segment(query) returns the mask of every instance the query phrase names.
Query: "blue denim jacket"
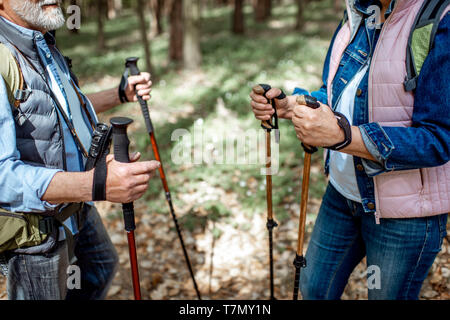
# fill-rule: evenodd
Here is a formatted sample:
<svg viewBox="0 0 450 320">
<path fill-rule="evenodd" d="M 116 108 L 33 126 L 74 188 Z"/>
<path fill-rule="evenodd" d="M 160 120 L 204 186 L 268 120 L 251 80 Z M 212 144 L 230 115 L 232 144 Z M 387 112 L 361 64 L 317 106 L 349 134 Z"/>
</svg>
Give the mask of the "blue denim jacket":
<svg viewBox="0 0 450 320">
<path fill-rule="evenodd" d="M 360 95 L 355 97 L 355 105 L 353 123 L 359 127 L 368 151 L 379 161 L 374 162 L 354 157 L 356 177 L 365 212 L 372 213 L 376 212 L 373 177 L 384 172 L 439 166 L 448 162 L 450 158 L 450 90 L 449 86 L 450 80 L 450 14 L 447 14 L 439 24 L 434 46 L 430 51 L 421 71 L 415 93 L 414 109 L 411 128 L 395 127 L 383 127 L 377 123 L 369 123 L 368 110 L 368 73 L 364 76 L 359 88 Z M 371 55 L 375 47 L 381 30 L 368 28 L 366 18 L 361 24 L 356 35 L 345 51 L 336 75 L 333 81 L 332 96 L 332 104 L 334 105 L 347 84 Z M 339 26 L 334 35 L 325 61 L 323 73 L 323 85 L 319 90 L 309 93 L 325 104 L 328 104 L 327 83 L 331 50 L 335 38 L 340 28 Z M 363 14 L 370 15 L 367 8 L 376 1 L 360 1 L 355 2 L 355 8 Z M 307 94 L 306 90 L 296 87 L 294 94 Z M 325 172 L 328 173 L 328 166 L 329 158 L 325 163 Z M 394 0 L 386 14 L 390 14 L 394 4 Z"/>
</svg>

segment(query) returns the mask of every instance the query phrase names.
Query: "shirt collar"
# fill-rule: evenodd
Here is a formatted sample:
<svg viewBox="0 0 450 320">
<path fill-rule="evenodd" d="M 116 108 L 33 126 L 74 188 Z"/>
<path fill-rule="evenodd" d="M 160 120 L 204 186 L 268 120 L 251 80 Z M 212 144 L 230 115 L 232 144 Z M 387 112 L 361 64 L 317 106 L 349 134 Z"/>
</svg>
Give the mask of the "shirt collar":
<svg viewBox="0 0 450 320">
<path fill-rule="evenodd" d="M 22 34 L 31 38 L 35 38 L 39 35 L 43 37 L 48 45 L 55 45 L 56 42 L 55 37 L 55 32 L 53 31 L 47 32 L 43 35 L 40 31 L 32 30 L 16 24 L 13 22 L 1 16 L 0 15 L 0 19 L 1 19 L 8 24 L 18 30 Z"/>
</svg>

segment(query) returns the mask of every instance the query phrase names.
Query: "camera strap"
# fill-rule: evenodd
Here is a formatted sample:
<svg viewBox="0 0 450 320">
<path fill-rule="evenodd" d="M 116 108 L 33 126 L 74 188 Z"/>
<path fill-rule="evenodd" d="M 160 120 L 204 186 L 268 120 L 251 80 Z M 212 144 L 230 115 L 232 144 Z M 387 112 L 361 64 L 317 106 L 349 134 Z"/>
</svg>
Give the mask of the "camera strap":
<svg viewBox="0 0 450 320">
<path fill-rule="evenodd" d="M 86 172 L 94 168 L 94 172 L 92 194 L 93 201 L 102 201 L 106 200 L 106 189 L 107 169 L 106 158 L 110 151 L 112 136 L 112 128 L 102 123 L 99 123 L 94 131 L 91 147 L 89 151 L 89 156 L 86 165 Z"/>
</svg>

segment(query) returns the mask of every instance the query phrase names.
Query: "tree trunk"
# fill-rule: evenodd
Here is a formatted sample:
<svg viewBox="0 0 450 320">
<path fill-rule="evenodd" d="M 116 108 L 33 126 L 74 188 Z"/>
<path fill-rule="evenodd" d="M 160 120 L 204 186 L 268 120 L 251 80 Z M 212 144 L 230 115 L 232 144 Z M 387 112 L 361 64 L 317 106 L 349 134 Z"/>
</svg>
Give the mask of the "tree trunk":
<svg viewBox="0 0 450 320">
<path fill-rule="evenodd" d="M 341 6 L 341 4 L 342 0 L 334 0 L 334 9 L 336 13 L 340 13 L 342 9 Z"/>
<path fill-rule="evenodd" d="M 144 1 L 145 0 L 137 0 L 137 8 L 136 6 L 137 13 L 139 20 L 139 25 L 141 36 L 142 45 L 144 46 L 145 58 L 146 66 L 146 70 L 151 73 L 152 71 L 151 59 L 151 55 L 150 44 L 148 38 L 147 25 L 145 17 L 146 7 Z"/>
<path fill-rule="evenodd" d="M 196 69 L 200 67 L 202 59 L 200 43 L 200 23 L 201 21 L 200 0 L 184 0 L 183 4 L 184 18 L 184 39 L 183 62 L 185 69 Z"/>
<path fill-rule="evenodd" d="M 169 57 L 170 61 L 175 62 L 181 62 L 183 58 L 183 0 L 172 0 L 170 12 L 170 36 L 169 53 Z"/>
<path fill-rule="evenodd" d="M 295 30 L 299 31 L 303 29 L 304 23 L 304 16 L 303 16 L 305 5 L 306 0 L 296 0 L 298 5 L 296 21 Z"/>
<path fill-rule="evenodd" d="M 238 34 L 244 34 L 245 30 L 244 22 L 243 5 L 244 0 L 234 0 L 234 4 L 235 8 L 234 7 L 233 24 L 233 30 L 232 28 L 233 33 Z"/>
<path fill-rule="evenodd" d="M 263 22 L 265 21 L 271 16 L 272 0 L 257 0 L 255 4 L 255 9 L 254 7 L 255 15 L 255 21 L 259 22 Z"/>
<path fill-rule="evenodd" d="M 99 51 L 103 51 L 106 47 L 105 37 L 104 30 L 105 10 L 104 10 L 106 6 L 106 1 L 104 0 L 97 0 L 97 47 Z"/>
<path fill-rule="evenodd" d="M 164 5 L 164 0 L 151 0 L 151 4 L 153 21 L 151 24 L 151 30 L 152 35 L 160 35 L 163 33 L 162 20 L 162 16 Z"/>
</svg>

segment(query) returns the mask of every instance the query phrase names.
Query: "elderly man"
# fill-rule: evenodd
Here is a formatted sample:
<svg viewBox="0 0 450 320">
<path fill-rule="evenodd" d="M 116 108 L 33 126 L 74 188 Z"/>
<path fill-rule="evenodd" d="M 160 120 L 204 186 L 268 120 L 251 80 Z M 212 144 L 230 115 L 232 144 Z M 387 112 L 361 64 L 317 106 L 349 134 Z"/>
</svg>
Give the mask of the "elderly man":
<svg viewBox="0 0 450 320">
<path fill-rule="evenodd" d="M 423 282 L 441 246 L 446 233 L 447 214 L 450 210 L 450 88 L 450 18 L 448 1 L 420 0 L 347 0 L 347 15 L 335 33 L 325 63 L 322 88 L 310 94 L 321 102 L 320 108 L 314 109 L 296 103 L 296 96 L 290 96 L 277 102 L 278 115 L 293 122 L 298 138 L 306 145 L 326 148 L 325 170 L 329 177 L 329 182 L 306 254 L 307 265 L 300 277 L 300 288 L 304 299 L 339 299 L 355 266 L 366 256 L 369 277 L 368 299 L 417 299 Z M 258 120 L 268 120 L 274 112 L 266 100 L 279 96 L 281 90 L 274 88 L 264 96 L 251 92 L 253 110 Z M 415 63 L 415 76 L 408 72 L 411 63 Z M 305 90 L 298 88 L 293 94 L 308 94 Z M 409 51 L 417 54 L 408 58 Z M 333 111 L 342 114 L 336 118 Z M 409 37 L 415 29 L 414 37 Z"/>
<path fill-rule="evenodd" d="M 129 78 L 129 85 L 120 99 L 117 88 L 87 96 L 81 93 L 67 63 L 55 45 L 55 39 L 50 31 L 60 28 L 65 23 L 59 0 L 0 0 L 0 72 L 0 158 L 0 207 L 10 212 L 20 212 L 52 217 L 64 214 L 69 210 L 75 211 L 57 227 L 50 230 L 47 239 L 38 245 L 5 252 L 2 256 L 2 268 L 8 276 L 7 287 L 9 299 L 101 299 L 105 297 L 117 266 L 117 255 L 93 203 L 93 188 L 94 170 L 85 171 L 86 151 L 90 148 L 93 129 L 97 123 L 96 113 L 108 110 L 126 100 L 136 100 L 136 94 L 150 100 L 151 82 L 149 73 Z M 140 156 L 136 154 L 131 157 L 132 163 L 124 164 L 114 161 L 110 155 L 107 161 L 107 174 L 104 200 L 119 203 L 131 202 L 141 197 L 147 189 L 149 180 L 160 164 L 154 161 L 138 162 Z M 81 271 L 81 289 L 68 290 L 66 285 L 68 266 L 76 262 Z"/>
</svg>

